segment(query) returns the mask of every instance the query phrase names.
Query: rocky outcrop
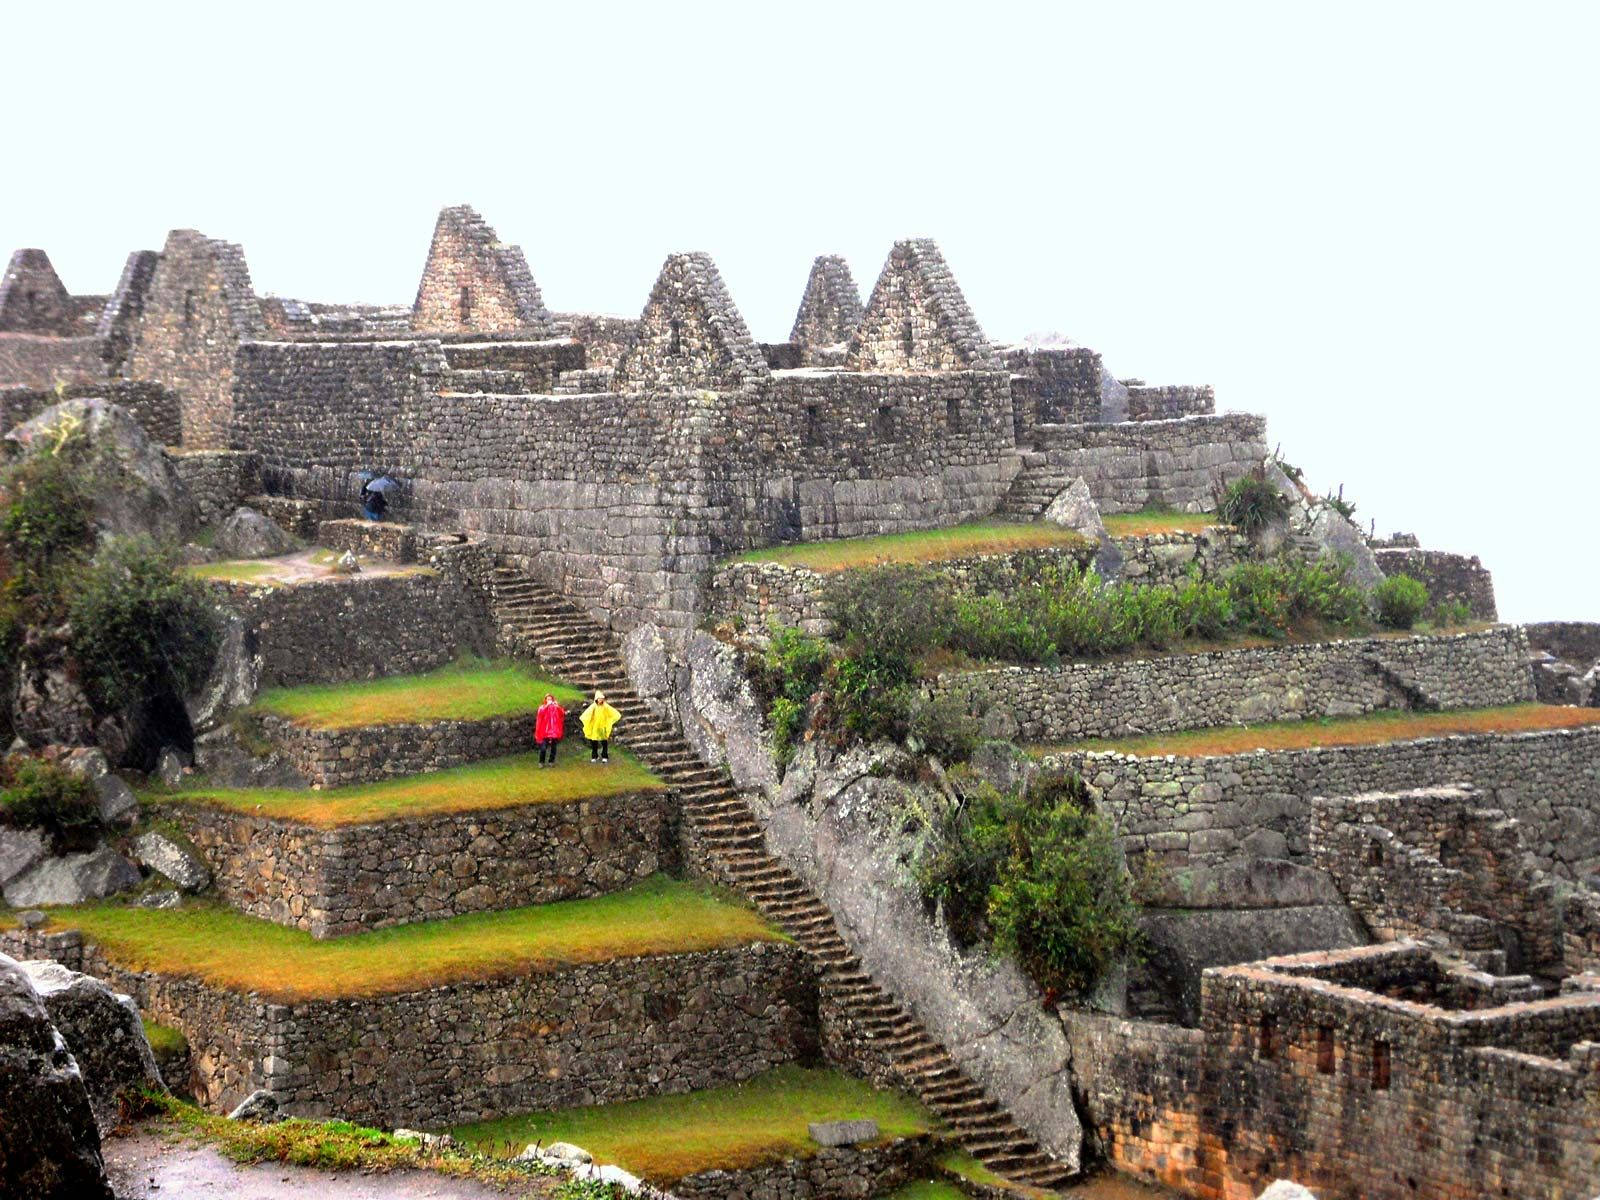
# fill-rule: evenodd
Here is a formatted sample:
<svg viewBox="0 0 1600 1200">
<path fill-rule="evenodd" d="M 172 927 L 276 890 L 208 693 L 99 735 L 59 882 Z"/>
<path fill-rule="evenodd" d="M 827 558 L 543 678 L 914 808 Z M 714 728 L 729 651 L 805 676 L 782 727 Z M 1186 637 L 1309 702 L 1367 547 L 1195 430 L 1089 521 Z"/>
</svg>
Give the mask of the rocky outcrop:
<svg viewBox="0 0 1600 1200">
<path fill-rule="evenodd" d="M 703 632 L 694 632 L 687 641 L 674 680 L 675 703 L 686 738 L 704 761 L 727 766 L 737 787 L 773 793 L 779 781 L 770 749 L 770 739 L 759 703 L 734 648 Z"/>
<path fill-rule="evenodd" d="M 141 881 L 139 870 L 109 846 L 102 846 L 92 851 L 58 856 L 43 860 L 5 885 L 3 892 L 6 903 L 17 908 L 40 907 L 77 904 L 106 897 L 135 886 Z"/>
<path fill-rule="evenodd" d="M 1109 535 L 1087 483 L 1080 476 L 1057 495 L 1044 512 L 1043 520 L 1078 532 L 1097 544 L 1095 563 L 1096 570 L 1103 578 L 1112 579 L 1118 577 L 1123 561 L 1123 554 Z"/>
<path fill-rule="evenodd" d="M 49 961 L 28 961 L 18 964 L 39 995 L 51 1019 L 65 1041 L 79 1067 L 99 1131 L 103 1137 L 119 1122 L 120 1099 L 124 1093 L 148 1088 L 165 1090 L 135 1004 L 129 996 L 113 992 L 101 981 Z"/>
<path fill-rule="evenodd" d="M 98 1132 L 87 1088 L 78 1066 L 27 974 L 11 959 L 0 954 L 0 1184 L 0 1195 L 35 1200 L 112 1200 L 112 1191 L 105 1175 Z"/>
<path fill-rule="evenodd" d="M 134 853 L 141 864 L 175 884 L 183 890 L 192 893 L 204 890 L 210 883 L 210 872 L 198 856 L 163 833 L 152 831 L 143 834 L 134 840 Z"/>
<path fill-rule="evenodd" d="M 216 548 L 226 557 L 238 559 L 266 558 L 289 553 L 298 547 L 296 540 L 279 525 L 249 506 L 240 506 L 223 522 L 216 535 Z"/>
</svg>

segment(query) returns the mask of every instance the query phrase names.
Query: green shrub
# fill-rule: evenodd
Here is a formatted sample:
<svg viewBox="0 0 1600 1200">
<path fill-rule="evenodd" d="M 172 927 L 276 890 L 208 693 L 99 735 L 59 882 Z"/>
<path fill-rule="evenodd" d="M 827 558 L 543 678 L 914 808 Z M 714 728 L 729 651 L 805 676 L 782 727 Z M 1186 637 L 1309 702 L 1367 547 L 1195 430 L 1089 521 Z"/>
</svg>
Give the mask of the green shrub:
<svg viewBox="0 0 1600 1200">
<path fill-rule="evenodd" d="M 842 571 L 829 578 L 824 598 L 826 611 L 843 643 L 852 650 L 864 649 L 889 657 L 912 658 L 930 648 L 950 643 L 955 613 L 953 590 L 949 577 L 924 565 L 897 564 L 856 571 Z"/>
<path fill-rule="evenodd" d="M 925 901 L 939 906 L 954 940 L 964 948 L 989 939 L 988 897 L 999 876 L 999 866 L 1010 850 L 1004 811 L 1008 799 L 987 783 L 980 783 L 955 802 L 941 800 L 932 812 L 925 815 L 924 842 L 913 864 L 913 873 Z"/>
<path fill-rule="evenodd" d="M 1420 581 L 1408 575 L 1398 574 L 1384 578 L 1373 592 L 1373 602 L 1379 622 L 1386 627 L 1394 629 L 1411 629 L 1428 608 L 1429 595 L 1427 587 Z"/>
<path fill-rule="evenodd" d="M 785 768 L 793 758 L 806 726 L 807 706 L 804 702 L 796 701 L 780 696 L 772 701 L 768 709 L 768 718 L 771 729 L 772 748 L 779 768 Z"/>
<path fill-rule="evenodd" d="M 902 655 L 868 650 L 838 660 L 830 678 L 829 695 L 831 724 L 844 742 L 898 741 L 904 738 L 913 697 L 911 685 L 914 675 L 910 661 Z"/>
<path fill-rule="evenodd" d="M 1436 603 L 1430 615 L 1433 624 L 1440 628 L 1447 628 L 1463 626 L 1473 622 L 1474 616 L 1468 603 L 1461 600 L 1446 600 Z"/>
<path fill-rule="evenodd" d="M 1337 493 L 1330 492 L 1324 496 L 1324 502 L 1348 520 L 1353 518 L 1357 506 L 1354 502 L 1346 500 L 1343 491 L 1343 484 L 1341 484 Z"/>
<path fill-rule="evenodd" d="M 69 608 L 72 636 L 70 649 L 92 698 L 107 708 L 129 708 L 165 698 L 186 696 L 205 679 L 220 637 L 219 622 L 201 585 L 174 572 L 171 558 L 146 539 L 119 539 L 105 546 L 82 576 Z"/>
<path fill-rule="evenodd" d="M 36 828 L 48 834 L 60 849 L 72 849 L 92 844 L 101 827 L 98 794 L 90 781 L 57 765 L 26 756 L 12 756 L 0 761 L 0 822 L 16 828 Z"/>
<path fill-rule="evenodd" d="M 1056 655 L 1055 646 L 1046 632 L 1026 609 L 1010 597 L 996 592 L 982 595 L 962 594 L 955 599 L 950 647 L 978 658 L 1030 662 L 1050 662 Z"/>
<path fill-rule="evenodd" d="M 1269 526 L 1288 517 L 1290 509 L 1289 501 L 1267 477 L 1265 471 L 1260 468 L 1231 482 L 1216 495 L 1219 520 L 1236 527 L 1251 537 L 1256 536 Z"/>
<path fill-rule="evenodd" d="M 958 697 L 946 694 L 933 697 L 917 696 L 911 699 L 907 722 L 908 737 L 915 740 L 920 748 L 946 764 L 962 763 L 970 759 L 977 748 L 982 736 L 981 723 L 970 712 L 965 702 Z"/>
<path fill-rule="evenodd" d="M 773 626 L 768 648 L 757 661 L 753 675 L 758 691 L 765 702 L 772 740 L 772 748 L 780 768 L 787 767 L 804 732 L 811 698 L 820 688 L 833 660 L 832 652 L 826 642 L 795 628 Z"/>
<path fill-rule="evenodd" d="M 70 443 L 56 451 L 31 457 L 6 473 L 3 486 L 7 501 L 0 517 L 0 543 L 18 571 L 40 577 L 79 559 L 93 546 L 92 498 L 85 473 Z"/>
</svg>

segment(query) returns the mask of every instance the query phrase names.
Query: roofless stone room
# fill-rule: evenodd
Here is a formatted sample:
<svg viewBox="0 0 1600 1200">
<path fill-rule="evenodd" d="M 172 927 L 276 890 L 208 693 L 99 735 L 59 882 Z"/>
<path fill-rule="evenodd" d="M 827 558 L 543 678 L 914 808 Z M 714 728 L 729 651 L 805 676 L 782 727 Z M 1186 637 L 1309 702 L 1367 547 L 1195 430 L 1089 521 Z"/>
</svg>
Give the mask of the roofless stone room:
<svg viewBox="0 0 1600 1200">
<path fill-rule="evenodd" d="M 55 139 L 101 134 L 99 219 L 59 224 L 87 175 L 45 152 L 0 207 L 12 249 L 0 286 L 0 1200 L 425 1200 L 1594 1200 L 1600 1193 L 1600 629 L 1548 573 L 1548 619 L 1530 620 L 1515 547 L 1481 515 L 1482 547 L 1461 542 L 1441 512 L 1525 509 L 1513 541 L 1561 538 L 1573 465 L 1518 461 L 1510 398 L 1481 349 L 1437 356 L 1436 313 L 1490 302 L 1430 259 L 1426 221 L 1376 267 L 1341 170 L 1368 191 L 1420 100 L 1322 97 L 1330 57 L 1390 88 L 1366 16 L 1351 31 L 1254 29 L 1255 52 L 1164 8 L 1161 35 L 1093 5 L 1036 17 L 1005 13 L 1007 52 L 936 14 L 835 13 L 727 29 L 694 6 L 673 17 L 622 6 L 601 61 L 583 16 L 396 12 L 385 30 L 322 13 L 316 43 L 228 16 L 229 69 L 189 56 L 186 95 L 238 96 L 234 141 L 207 140 L 225 114 L 194 110 L 187 151 L 156 127 L 136 154 L 68 95 Z M 124 106 L 171 103 L 176 49 L 153 50 L 136 87 L 125 70 L 179 15 L 151 8 L 84 38 L 86 96 L 120 36 Z M 845 96 L 868 61 L 947 80 L 951 95 Z M 1452 104 L 1428 153 L 1442 156 L 1477 94 L 1427 55 L 1407 69 Z M 1566 422 L 1543 358 L 1500 338 L 1549 428 Z M 1461 15 L 1450 53 L 1518 55 L 1526 35 Z M 471 29 L 508 70 L 443 79 L 437 54 Z M 1386 180 L 1386 215 L 1431 198 L 1444 158 Z M 1490 401 L 1505 470 L 1474 476 L 1464 440 Z M 1103 154 L 1102 119 L 1161 147 L 1147 162 Z M 458 107 L 451 121 L 399 102 L 396 71 Z M 1277 109 L 1256 92 L 1280 37 L 1295 43 Z M 1271 144 L 1278 170 L 1237 179 L 1211 166 Z M 1324 161 L 1332 199 L 1300 194 L 1301 170 Z M 1393 532 L 1397 461 L 1419 499 Z M 1514 237 L 1478 224 L 1485 273 Z M 1440 378 L 1428 389 L 1394 364 L 1414 350 Z M 57 19 L 27 11 L 0 20 L 18 38 Z M 22 156 L 54 145 L 13 112 Z M 1396 14 L 1393 43 L 1416 51 L 1423 31 Z"/>
</svg>

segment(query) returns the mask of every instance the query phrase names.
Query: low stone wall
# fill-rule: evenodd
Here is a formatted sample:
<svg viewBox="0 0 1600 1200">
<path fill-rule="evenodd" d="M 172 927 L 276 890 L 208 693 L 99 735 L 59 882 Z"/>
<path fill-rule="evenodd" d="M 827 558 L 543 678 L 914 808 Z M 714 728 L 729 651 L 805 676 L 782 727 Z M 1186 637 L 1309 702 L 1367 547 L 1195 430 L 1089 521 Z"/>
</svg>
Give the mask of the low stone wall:
<svg viewBox="0 0 1600 1200">
<path fill-rule="evenodd" d="M 172 803 L 162 810 L 179 825 L 208 863 L 218 895 L 246 914 L 307 931 L 318 938 L 385 926 L 597 895 L 629 886 L 659 871 L 675 856 L 675 807 L 670 793 L 663 791 L 323 829 L 194 803 Z"/>
<path fill-rule="evenodd" d="M 1463 634 L 1356 638 L 1340 641 L 1164 656 L 1137 660 L 1077 662 L 1054 667 L 1005 668 L 941 675 L 931 687 L 934 692 L 964 696 L 996 734 L 1034 744 L 1241 724 L 1359 714 L 1389 708 L 1456 708 L 1510 704 L 1534 698 L 1526 639 L 1518 627 L 1499 628 Z"/>
<path fill-rule="evenodd" d="M 260 492 L 260 457 L 252 452 L 223 450 L 169 450 L 167 457 L 184 488 L 198 525 L 204 528 L 218 526 L 238 507 Z"/>
<path fill-rule="evenodd" d="M 342 518 L 319 522 L 317 534 L 317 543 L 338 551 L 350 551 L 361 557 L 369 557 L 397 563 L 412 563 L 417 558 L 417 528 L 411 525 L 382 521 L 375 522 L 361 518 Z"/>
<path fill-rule="evenodd" d="M 1209 415 L 1215 412 L 1215 394 L 1211 385 L 1128 385 L 1127 417 L 1129 421 L 1168 420 L 1197 415 Z"/>
<path fill-rule="evenodd" d="M 1542 622 L 1525 626 L 1530 645 L 1537 651 L 1541 651 L 1578 666 L 1586 666 L 1600 659 L 1600 622 Z"/>
<path fill-rule="evenodd" d="M 787 1158 L 775 1163 L 741 1170 L 712 1170 L 684 1177 L 668 1185 L 670 1194 L 683 1200 L 727 1200 L 731 1197 L 759 1197 L 763 1200 L 861 1200 L 888 1195 L 903 1185 L 931 1174 L 938 1143 L 926 1134 L 879 1144 L 824 1148 L 809 1157 Z"/>
<path fill-rule="evenodd" d="M 76 952 L 58 935 L 53 947 L 75 966 L 134 996 L 147 1016 L 180 1029 L 190 1042 L 199 1100 L 214 1111 L 227 1111 L 257 1087 L 269 1089 L 290 1116 L 345 1118 L 372 1125 L 434 1128 L 512 1113 L 617 1102 L 663 1093 L 680 1093 L 735 1083 L 786 1063 L 811 1061 L 816 1054 L 816 980 L 802 950 L 790 944 L 761 943 L 723 950 L 622 959 L 535 971 L 522 976 L 442 984 L 425 990 L 369 997 L 278 1003 L 185 979 L 123 970 L 90 944 Z M 0 951 L 35 958 L 41 934 L 0 933 Z"/>
<path fill-rule="evenodd" d="M 437 669 L 465 655 L 489 653 L 495 642 L 485 594 L 471 583 L 456 556 L 433 556 L 434 571 L 385 576 L 333 576 L 282 586 L 212 583 L 222 602 L 245 621 L 261 664 L 260 682 L 263 687 L 375 678 Z"/>
<path fill-rule="evenodd" d="M 1378 565 L 1385 575 L 1406 574 L 1427 585 L 1432 603 L 1453 602 L 1465 603 L 1474 620 L 1495 621 L 1498 617 L 1492 578 L 1477 557 L 1415 548 L 1391 548 L 1374 550 Z"/>
<path fill-rule="evenodd" d="M 1171 868 L 1216 865 L 1243 851 L 1270 857 L 1302 858 L 1308 855 L 1312 797 L 1391 792 L 1446 783 L 1471 783 L 1488 802 L 1520 820 L 1526 848 L 1541 868 L 1574 881 L 1600 869 L 1600 727 L 1507 735 L 1463 735 L 1370 745 L 1203 756 L 1136 757 L 1122 754 L 1073 751 L 1047 757 L 1047 766 L 1077 771 L 1101 791 L 1106 809 L 1120 822 L 1129 851 L 1154 854 Z"/>
<path fill-rule="evenodd" d="M 1252 548 L 1248 538 L 1228 526 L 1213 526 L 1198 533 L 1174 532 L 1113 539 L 1124 557 L 1121 578 L 1125 582 L 1151 586 L 1176 586 L 1186 581 L 1192 572 L 1204 579 L 1213 579 L 1251 557 Z"/>
<path fill-rule="evenodd" d="M 15 332 L 0 332 L 0 386 L 24 387 L 32 389 L 52 389 L 59 383 L 74 384 L 105 380 L 108 368 L 103 355 L 104 343 L 97 337 L 63 337 Z"/>
<path fill-rule="evenodd" d="M 259 717 L 262 729 L 300 774 L 317 787 L 335 787 L 442 770 L 473 762 L 528 752 L 533 748 L 533 713 L 474 721 L 444 720 L 420 724 L 388 724 L 339 729 L 309 728 L 270 714 Z M 574 736 L 576 718 L 568 714 L 568 736 Z"/>
</svg>

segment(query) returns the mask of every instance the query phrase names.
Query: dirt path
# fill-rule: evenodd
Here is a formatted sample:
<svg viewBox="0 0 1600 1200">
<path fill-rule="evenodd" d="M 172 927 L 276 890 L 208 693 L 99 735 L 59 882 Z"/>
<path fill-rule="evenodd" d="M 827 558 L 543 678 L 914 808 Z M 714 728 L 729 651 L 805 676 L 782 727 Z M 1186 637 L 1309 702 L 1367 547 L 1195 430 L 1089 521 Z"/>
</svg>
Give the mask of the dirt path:
<svg viewBox="0 0 1600 1200">
<path fill-rule="evenodd" d="M 272 1163 L 240 1167 L 209 1147 L 170 1140 L 157 1134 L 144 1133 L 108 1140 L 104 1146 L 105 1160 L 118 1200 L 505 1200 L 509 1194 L 481 1184 L 458 1180 L 423 1171 L 380 1173 L 332 1172 Z"/>
</svg>

